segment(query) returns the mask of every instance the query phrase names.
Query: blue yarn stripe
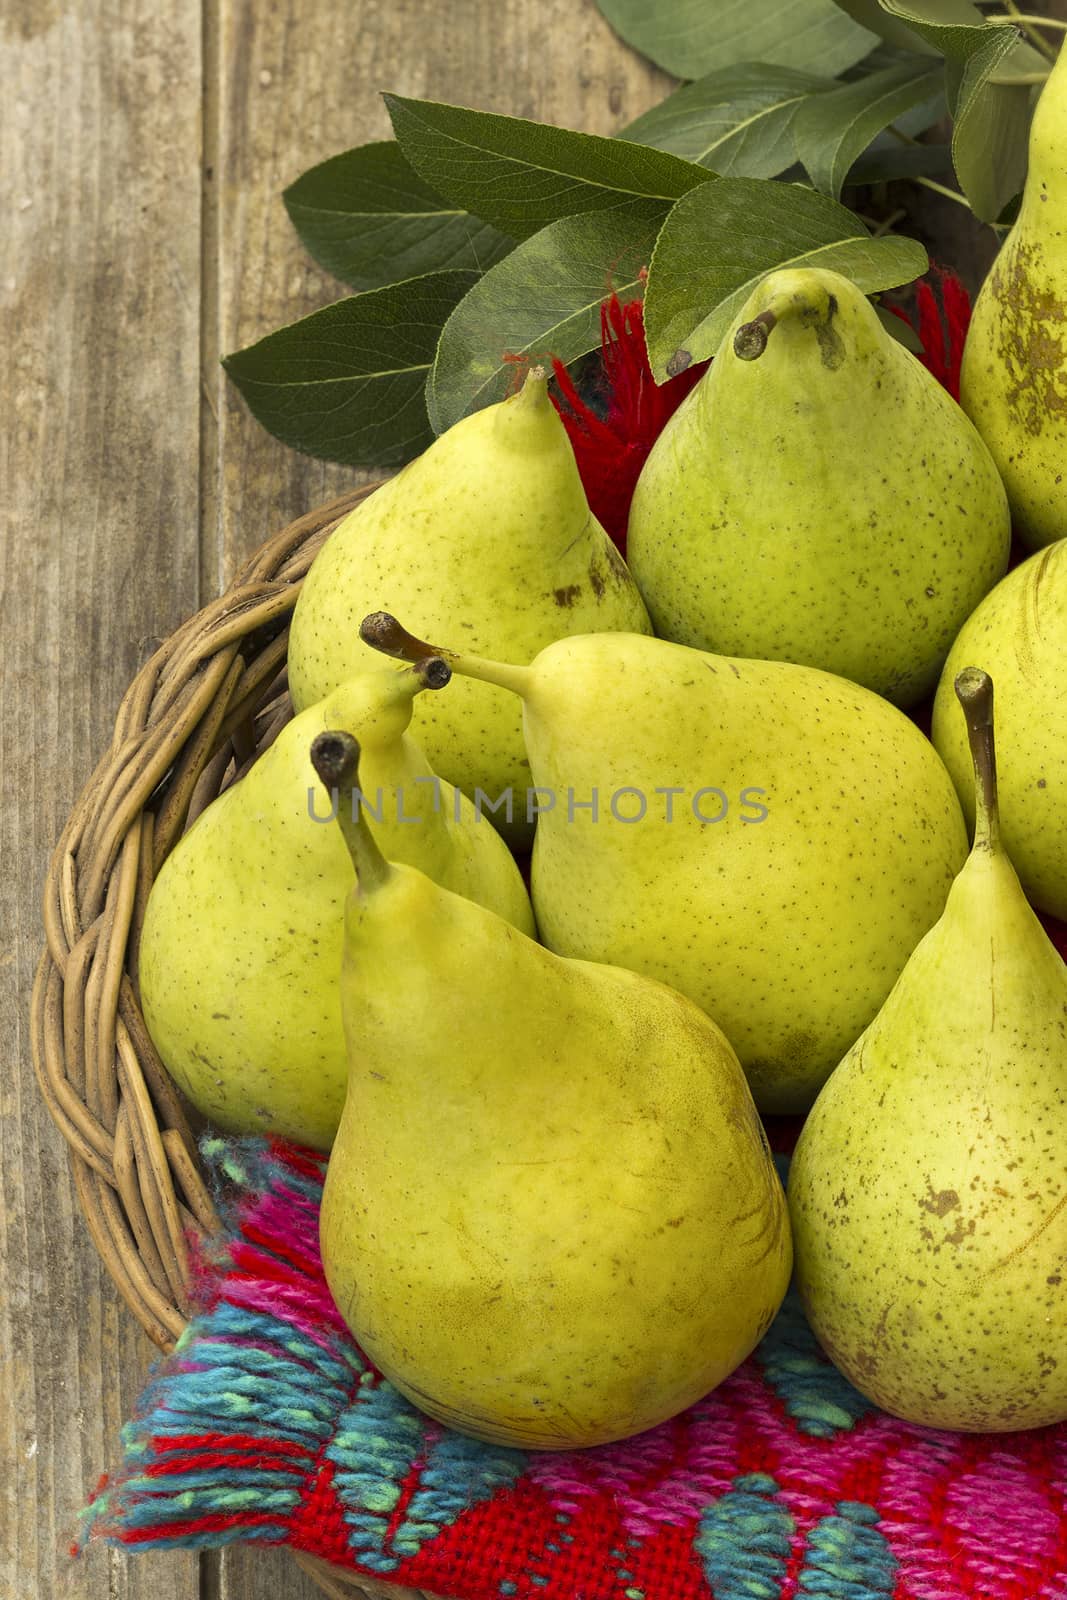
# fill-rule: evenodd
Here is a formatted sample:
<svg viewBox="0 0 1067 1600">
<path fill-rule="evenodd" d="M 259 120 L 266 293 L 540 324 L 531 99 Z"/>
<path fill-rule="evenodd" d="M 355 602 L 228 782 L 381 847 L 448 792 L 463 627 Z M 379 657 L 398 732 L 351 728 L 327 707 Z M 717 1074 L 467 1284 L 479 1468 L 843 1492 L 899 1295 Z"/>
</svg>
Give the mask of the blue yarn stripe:
<svg viewBox="0 0 1067 1600">
<path fill-rule="evenodd" d="M 798 1579 L 797 1595 L 804 1600 L 892 1600 L 896 1585 L 897 1562 L 886 1540 L 878 1528 L 879 1515 L 875 1508 L 859 1502 L 840 1502 L 836 1515 L 827 1516 L 813 1528 L 808 1536 L 806 1557 Z"/>
<path fill-rule="evenodd" d="M 436 1441 L 420 1474 L 419 1483 L 393 1541 L 393 1549 L 402 1556 L 415 1555 L 426 1540 L 432 1538 L 445 1526 L 450 1525 L 468 1508 L 491 1497 L 499 1488 L 511 1485 L 525 1470 L 527 1458 L 523 1451 L 480 1442 L 457 1433 L 447 1432 Z"/>
<path fill-rule="evenodd" d="M 388 1384 L 361 1387 L 354 1402 L 340 1419 L 338 1429 L 325 1454 L 335 1465 L 335 1487 L 343 1506 L 352 1554 L 372 1571 L 391 1572 L 399 1563 L 399 1558 L 384 1550 L 389 1519 L 398 1502 L 401 1487 L 423 1447 L 424 1421 L 414 1407 Z"/>
<path fill-rule="evenodd" d="M 124 1538 L 121 1542 L 123 1548 L 135 1550 L 140 1546 L 153 1551 L 173 1548 L 190 1549 L 218 1548 L 248 1539 L 249 1531 L 247 1527 L 240 1525 L 235 1527 L 223 1530 L 156 1537 L 147 1531 L 144 1539 Z M 287 1521 L 276 1524 L 258 1524 L 254 1530 L 256 1542 L 284 1544 L 290 1532 Z"/>
<path fill-rule="evenodd" d="M 779 1600 L 795 1528 L 794 1519 L 778 1497 L 779 1489 L 774 1479 L 765 1474 L 750 1474 L 735 1479 L 730 1490 L 704 1509 L 693 1544 L 716 1600 Z"/>
<path fill-rule="evenodd" d="M 817 1437 L 831 1437 L 841 1430 L 852 1428 L 859 1419 L 875 1409 L 824 1356 L 808 1323 L 795 1289 L 790 1289 L 774 1323 L 754 1353 L 769 1383 L 782 1400 L 789 1415 L 795 1419 L 801 1432 Z"/>
<path fill-rule="evenodd" d="M 331 1349 L 309 1338 L 290 1323 L 263 1313 L 220 1302 L 209 1317 L 188 1326 L 177 1347 L 179 1353 L 183 1353 L 186 1345 L 195 1339 L 198 1355 L 201 1341 L 209 1331 L 213 1339 L 252 1340 L 257 1344 L 280 1347 L 292 1358 L 322 1372 L 327 1379 L 344 1384 L 350 1383 L 351 1373 L 364 1371 L 364 1365 L 355 1346 L 335 1336 Z"/>
</svg>

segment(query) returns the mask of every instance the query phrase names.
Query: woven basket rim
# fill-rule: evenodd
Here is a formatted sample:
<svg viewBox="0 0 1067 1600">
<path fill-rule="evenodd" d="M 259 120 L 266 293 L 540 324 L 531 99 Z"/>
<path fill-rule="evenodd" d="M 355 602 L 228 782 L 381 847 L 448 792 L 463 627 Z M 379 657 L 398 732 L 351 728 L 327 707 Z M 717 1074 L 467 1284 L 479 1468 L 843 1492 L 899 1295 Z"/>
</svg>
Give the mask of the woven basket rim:
<svg viewBox="0 0 1067 1600">
<path fill-rule="evenodd" d="M 182 622 L 139 669 L 119 705 L 110 743 L 75 801 L 49 862 L 43 889 L 44 948 L 39 959 L 31 999 L 31 1053 L 42 1097 L 67 1146 L 77 1197 L 94 1243 L 122 1298 L 154 1344 L 171 1351 L 192 1312 L 187 1235 L 211 1235 L 222 1227 L 201 1165 L 190 1119 L 150 1039 L 139 1004 L 136 958 L 148 891 L 165 857 L 194 819 L 268 745 L 291 717 L 285 662 L 290 619 L 311 562 L 335 526 L 378 485 L 361 486 L 295 520 L 259 547 L 220 595 Z M 374 1600 L 436 1600 L 419 1592 L 365 1578 L 296 1551 L 295 1561 L 329 1595 L 366 1595 Z"/>
</svg>

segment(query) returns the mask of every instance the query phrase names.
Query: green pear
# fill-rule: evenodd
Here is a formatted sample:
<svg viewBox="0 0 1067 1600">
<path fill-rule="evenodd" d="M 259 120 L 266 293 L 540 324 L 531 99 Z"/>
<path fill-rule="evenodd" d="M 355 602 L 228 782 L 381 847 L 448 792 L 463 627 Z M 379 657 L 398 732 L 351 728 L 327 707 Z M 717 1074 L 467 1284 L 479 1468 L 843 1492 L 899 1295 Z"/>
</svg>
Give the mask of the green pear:
<svg viewBox="0 0 1067 1600">
<path fill-rule="evenodd" d="M 336 529 L 312 565 L 294 613 L 289 650 L 290 687 L 298 708 L 320 698 L 340 681 L 375 665 L 374 654 L 359 641 L 358 626 L 365 613 L 380 608 L 400 610 L 429 635 L 461 628 L 470 648 L 524 662 L 551 640 L 569 634 L 604 630 L 651 631 L 645 607 L 624 563 L 589 507 L 565 430 L 547 393 L 545 372 L 535 367 L 519 394 L 468 416 L 446 431 L 428 450 L 361 504 Z M 414 730 L 434 769 L 470 796 L 483 789 L 501 829 L 514 843 L 530 842 L 524 809 L 529 777 L 518 706 L 475 683 L 462 683 L 447 700 L 425 696 L 416 711 Z"/>
<path fill-rule="evenodd" d="M 384 861 L 362 816 L 343 803 L 338 813 L 359 879 L 347 902 L 341 992 L 351 1065 L 348 1093 L 325 1184 L 319 1229 L 326 1280 L 358 1343 L 391 1382 L 429 1415 L 478 1438 L 523 1447 L 562 1449 L 608 1442 L 648 1429 L 698 1400 L 743 1361 L 769 1326 L 788 1286 L 791 1255 L 784 1196 L 738 1060 L 725 1036 L 695 1005 L 657 983 L 618 968 L 558 958 L 491 912 L 440 887 L 414 867 Z M 312 752 L 322 783 L 343 793 L 356 781 L 357 747 L 345 734 L 323 733 Z"/>
<path fill-rule="evenodd" d="M 998 828 L 990 678 L 967 668 L 955 680 L 967 717 L 978 788 L 974 850 L 952 887 L 943 916 L 918 946 L 880 1013 L 833 1074 L 804 1125 L 788 1179 L 799 1288 L 813 1329 L 829 1355 L 859 1390 L 891 1414 L 932 1427 L 985 1432 L 1038 1427 L 1067 1419 L 1067 969 L 1027 904 Z"/>
<path fill-rule="evenodd" d="M 988 450 L 958 405 L 909 352 L 886 332 L 868 298 L 838 273 L 809 267 L 774 272 L 753 291 L 704 376 L 665 427 L 642 470 L 631 506 L 627 556 L 660 637 L 733 656 L 784 660 L 832 671 L 908 707 L 931 691 L 955 634 L 975 606 L 1006 570 L 1011 532 L 1005 492 Z"/>
<path fill-rule="evenodd" d="M 1005 846 L 1031 903 L 1067 922 L 1067 703 L 1062 686 L 1067 658 L 1067 543 L 1066 539 L 1039 552 L 1013 570 L 981 604 L 963 628 L 950 653 L 934 703 L 932 738 L 954 781 L 971 824 L 975 816 L 973 776 L 965 720 L 952 689 L 957 674 L 969 662 L 986 670 L 997 684 L 998 718 L 1003 750 L 999 780 L 1000 812 Z"/>
<path fill-rule="evenodd" d="M 968 847 L 962 813 L 948 773 L 916 726 L 885 700 L 841 678 L 792 664 L 728 659 L 642 635 L 602 634 L 556 641 L 525 667 L 491 662 L 413 641 L 392 617 L 366 618 L 363 635 L 393 655 L 446 657 L 456 672 L 511 690 L 523 700 L 525 737 L 540 807 L 532 868 L 532 890 L 541 937 L 558 954 L 619 964 L 666 982 L 699 1004 L 723 1028 L 738 1053 L 760 1109 L 793 1113 L 808 1108 L 825 1078 L 882 1004 L 918 940 L 936 920 Z"/>
<path fill-rule="evenodd" d="M 966 340 L 961 373 L 960 400 L 988 446 L 1005 482 L 1016 531 L 1032 550 L 1067 537 L 1067 160 L 1067 50 L 1062 51 L 1040 96 L 1031 127 L 1028 172 L 1019 214 L 976 300 Z"/>
<path fill-rule="evenodd" d="M 326 726 L 358 730 L 364 746 L 365 800 L 384 848 L 395 858 L 415 864 L 457 893 L 482 901 L 528 935 L 534 932 L 531 908 L 520 874 L 503 840 L 466 799 L 435 777 L 407 730 L 416 693 L 448 680 L 448 669 L 439 661 L 413 671 L 380 670 L 344 684 L 325 700 L 296 716 L 242 778 L 212 801 L 167 857 L 149 895 L 139 953 L 140 993 L 149 1033 L 175 1082 L 207 1119 L 232 1132 L 275 1132 L 318 1148 L 330 1147 L 344 1102 L 347 1066 L 337 979 L 343 942 L 343 905 L 352 879 L 348 855 L 325 807 L 313 808 L 317 781 L 307 753 L 311 739 Z"/>
</svg>

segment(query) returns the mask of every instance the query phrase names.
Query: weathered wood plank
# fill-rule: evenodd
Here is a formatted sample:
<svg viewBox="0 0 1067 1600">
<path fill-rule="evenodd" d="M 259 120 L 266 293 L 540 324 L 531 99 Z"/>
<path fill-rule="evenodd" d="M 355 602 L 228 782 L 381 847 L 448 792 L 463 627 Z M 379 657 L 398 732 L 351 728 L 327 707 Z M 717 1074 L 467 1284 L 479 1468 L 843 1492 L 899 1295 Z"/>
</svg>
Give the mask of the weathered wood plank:
<svg viewBox="0 0 1067 1600">
<path fill-rule="evenodd" d="M 154 1354 L 112 1289 L 80 1217 L 62 1140 L 48 1119 L 34 1082 L 27 1038 L 28 995 L 41 938 L 39 900 L 43 867 L 75 794 L 109 734 L 117 702 L 148 646 L 197 604 L 197 559 L 200 17 L 197 0 L 9 0 L 4 9 L 4 110 L 0 135 L 5 381 L 3 460 L 3 628 L 0 839 L 0 919 L 6 942 L 0 962 L 0 1028 L 10 1056 L 0 1095 L 0 1593 L 15 1600 L 61 1595 L 67 1600 L 192 1600 L 199 1590 L 197 1557 L 168 1553 L 143 1564 L 102 1549 L 73 1564 L 67 1554 L 81 1505 L 117 1452 L 118 1432 Z"/>
<path fill-rule="evenodd" d="M 331 0 L 293 0 L 267 8 L 247 0 L 223 0 L 220 40 L 218 235 L 220 252 L 218 329 L 221 353 L 242 347 L 347 292 L 307 257 L 287 218 L 280 191 L 309 166 L 344 149 L 391 134 L 380 91 L 446 99 L 608 134 L 661 98 L 671 81 L 616 39 L 591 0 L 459 0 L 447 6 L 416 0 L 344 11 Z M 269 439 L 220 372 L 205 374 L 219 420 L 217 493 L 207 509 L 203 571 L 218 583 L 272 530 L 359 480 L 355 471 L 308 460 Z"/>
</svg>

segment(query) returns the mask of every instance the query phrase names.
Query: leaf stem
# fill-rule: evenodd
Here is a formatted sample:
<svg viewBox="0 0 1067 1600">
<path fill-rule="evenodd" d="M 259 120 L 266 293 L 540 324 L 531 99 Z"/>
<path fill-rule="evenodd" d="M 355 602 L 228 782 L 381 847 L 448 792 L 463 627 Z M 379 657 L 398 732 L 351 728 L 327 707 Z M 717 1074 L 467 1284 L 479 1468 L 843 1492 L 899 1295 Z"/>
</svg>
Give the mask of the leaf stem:
<svg viewBox="0 0 1067 1600">
<path fill-rule="evenodd" d="M 990 81 L 997 86 L 1028 86 L 1046 83 L 1049 73 L 1033 73 L 1031 74 L 1022 74 L 991 78 Z"/>
<path fill-rule="evenodd" d="M 1056 53 L 1036 29 L 1040 26 L 1050 26 L 1056 29 L 1064 29 L 1067 25 L 1052 19 L 1043 18 L 1020 12 L 1015 0 L 1004 0 L 1005 15 L 996 14 L 986 15 L 986 21 L 995 25 L 1009 23 L 1020 26 L 1035 48 L 1050 61 L 1054 61 Z"/>
<path fill-rule="evenodd" d="M 894 211 L 874 228 L 873 237 L 882 237 L 892 229 L 902 218 L 906 217 L 907 213 L 903 207 Z"/>
<path fill-rule="evenodd" d="M 917 175 L 910 180 L 960 204 L 971 210 L 970 204 L 963 194 L 927 177 Z M 902 143 L 910 146 L 921 147 L 921 142 L 905 133 L 893 124 L 889 124 L 885 131 Z"/>
<path fill-rule="evenodd" d="M 912 179 L 915 183 L 956 202 L 971 211 L 970 204 L 963 194 L 930 178 L 917 176 Z"/>
</svg>

